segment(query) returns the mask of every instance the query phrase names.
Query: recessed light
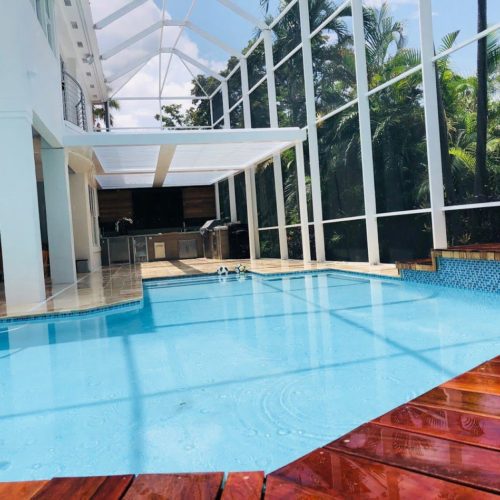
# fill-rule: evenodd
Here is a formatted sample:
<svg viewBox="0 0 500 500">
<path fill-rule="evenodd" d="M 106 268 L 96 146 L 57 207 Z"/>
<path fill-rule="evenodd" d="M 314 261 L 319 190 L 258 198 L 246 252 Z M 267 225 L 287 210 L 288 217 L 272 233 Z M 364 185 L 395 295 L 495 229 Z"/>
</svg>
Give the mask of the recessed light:
<svg viewBox="0 0 500 500">
<path fill-rule="evenodd" d="M 90 84 L 90 88 L 93 88 L 91 89 L 95 88 L 95 85 L 94 84 Z"/>
<path fill-rule="evenodd" d="M 71 6 L 72 4 L 71 5 L 71 0 L 64 0 L 64 4 L 67 6 Z"/>
<path fill-rule="evenodd" d="M 91 76 L 91 72 L 86 72 L 86 76 L 90 77 Z"/>
<path fill-rule="evenodd" d="M 78 29 L 78 25 L 77 22 L 73 21 L 71 21 L 71 27 L 74 29 Z"/>
<path fill-rule="evenodd" d="M 78 40 L 77 45 L 79 48 L 83 48 L 84 44 L 83 46 L 83 42 L 79 41 Z"/>
</svg>

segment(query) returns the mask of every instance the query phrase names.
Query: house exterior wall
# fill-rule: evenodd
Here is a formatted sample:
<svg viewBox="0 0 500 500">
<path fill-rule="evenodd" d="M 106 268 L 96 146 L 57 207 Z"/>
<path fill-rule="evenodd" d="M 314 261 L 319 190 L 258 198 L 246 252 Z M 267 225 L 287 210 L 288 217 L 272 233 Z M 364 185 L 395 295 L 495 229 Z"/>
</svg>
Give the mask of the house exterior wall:
<svg viewBox="0 0 500 500">
<path fill-rule="evenodd" d="M 55 0 L 16 0 L 2 3 L 2 13 L 0 20 L 0 135 L 3 139 L 0 149 L 0 184 L 5 202 L 0 207 L 0 227 L 7 306 L 44 300 L 43 267 L 35 169 L 35 144 L 40 137 L 45 143 L 50 157 L 63 147 L 63 136 L 69 131 L 85 132 L 64 120 L 61 61 L 69 74 L 79 83 L 85 97 L 87 125 L 92 129 L 92 114 L 91 103 L 103 98 L 97 91 L 93 96 L 91 86 L 96 86 L 88 76 L 90 65 L 84 61 L 83 52 L 94 52 L 89 41 L 84 36 L 90 13 L 88 2 L 73 1 L 70 8 L 64 2 Z M 69 177 L 63 170 L 60 176 L 48 160 L 44 177 L 45 194 L 63 183 L 67 185 L 71 198 L 69 203 L 47 214 L 47 230 L 60 230 L 60 218 L 64 212 L 70 219 L 62 235 L 52 242 L 52 252 L 56 258 L 62 239 L 75 241 L 75 258 L 87 258 L 91 270 L 100 267 L 100 253 L 98 233 L 95 226 L 97 219 L 97 204 L 93 204 L 94 212 L 90 214 L 89 189 L 96 189 L 93 174 L 95 167 L 90 153 L 83 163 L 73 160 L 77 165 L 73 170 L 71 152 L 67 150 Z M 35 281 L 30 292 L 26 286 L 26 276 Z M 76 39 L 84 38 L 85 44 L 81 50 L 77 48 Z M 13 212 L 19 220 L 17 230 L 13 230 Z M 67 255 L 68 266 L 74 265 L 72 255 Z M 72 22 L 78 22 L 79 30 L 73 29 Z M 29 207 L 29 217 L 22 218 Z M 105 87 L 102 79 L 100 90 Z M 24 222 L 20 231 L 21 218 Z M 72 235 L 71 226 L 75 222 Z"/>
</svg>

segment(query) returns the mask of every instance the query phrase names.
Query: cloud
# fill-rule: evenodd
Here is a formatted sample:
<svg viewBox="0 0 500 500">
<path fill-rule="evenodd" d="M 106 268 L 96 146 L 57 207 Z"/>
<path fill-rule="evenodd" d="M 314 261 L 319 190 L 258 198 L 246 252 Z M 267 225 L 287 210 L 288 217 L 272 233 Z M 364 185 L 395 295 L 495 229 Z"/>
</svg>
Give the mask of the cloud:
<svg viewBox="0 0 500 500">
<path fill-rule="evenodd" d="M 97 35 L 101 54 L 105 53 L 129 38 L 161 20 L 161 10 L 152 0 L 149 1 L 102 29 L 97 31 Z M 133 76 L 134 70 L 110 83 L 113 95 L 117 91 L 117 97 L 157 97 L 159 90 L 159 76 L 160 56 L 156 55 Z M 141 60 L 154 53 L 160 48 L 160 29 L 112 57 L 102 62 L 106 78 L 110 79 L 128 69 L 133 69 Z M 153 116 L 160 110 L 158 101 L 146 101 L 120 101 L 121 110 L 113 112 L 115 127 L 146 127 L 159 125 Z M 179 59 L 174 56 L 171 61 L 168 75 L 162 96 L 184 96 L 190 94 L 192 76 Z M 206 59 L 201 54 L 202 48 L 189 37 L 189 32 L 184 30 L 177 44 L 178 49 L 215 71 L 219 71 L 226 66 L 226 61 Z M 122 6 L 124 0 L 92 0 L 91 5 L 94 21 L 99 21 Z M 162 34 L 162 47 L 171 47 L 179 35 L 180 27 L 164 27 Z M 162 72 L 164 76 L 170 55 L 163 54 L 161 58 Z M 190 101 L 180 100 L 176 102 L 185 108 L 191 105 Z M 167 11 L 166 18 L 171 18 Z"/>
</svg>

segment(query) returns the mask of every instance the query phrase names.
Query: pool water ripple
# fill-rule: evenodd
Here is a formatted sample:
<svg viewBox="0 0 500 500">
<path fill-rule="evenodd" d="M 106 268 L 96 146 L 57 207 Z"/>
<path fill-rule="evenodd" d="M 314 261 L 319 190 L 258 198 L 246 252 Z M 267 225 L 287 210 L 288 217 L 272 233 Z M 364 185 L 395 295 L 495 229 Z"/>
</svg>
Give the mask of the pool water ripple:
<svg viewBox="0 0 500 500">
<path fill-rule="evenodd" d="M 0 480 L 38 479 L 60 475 L 89 475 L 156 472 L 275 469 L 500 352 L 500 306 L 495 295 L 330 272 L 289 276 L 202 278 L 145 283 L 143 308 L 1 326 L 0 340 Z"/>
</svg>

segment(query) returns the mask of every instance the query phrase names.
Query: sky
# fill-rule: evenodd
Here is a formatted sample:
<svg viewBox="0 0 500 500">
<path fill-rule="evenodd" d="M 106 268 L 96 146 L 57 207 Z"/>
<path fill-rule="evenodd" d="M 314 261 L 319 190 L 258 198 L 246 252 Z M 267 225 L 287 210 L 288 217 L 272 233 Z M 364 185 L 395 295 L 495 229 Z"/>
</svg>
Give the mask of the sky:
<svg viewBox="0 0 500 500">
<path fill-rule="evenodd" d="M 158 31 L 103 62 L 104 73 L 110 82 L 111 92 L 115 97 L 158 96 L 167 66 L 169 70 L 163 86 L 162 96 L 190 95 L 192 74 L 198 74 L 202 71 L 189 63 L 185 65 L 176 57 L 165 54 L 153 58 L 136 73 L 130 69 L 160 47 L 160 32 L 163 47 L 174 45 L 181 28 L 171 26 L 165 28 L 162 32 Z M 192 0 L 147 0 L 147 2 L 117 21 L 97 32 L 101 55 L 110 49 L 161 19 L 164 4 L 166 19 L 183 20 L 190 9 Z M 222 5 L 216 0 L 196 0 L 189 19 L 204 30 L 215 35 L 224 42 L 240 50 L 246 46 L 248 41 L 255 34 L 255 27 Z M 433 28 L 435 44 L 438 48 L 443 35 L 460 29 L 459 42 L 471 37 L 476 30 L 477 0 L 433 0 Z M 177 48 L 190 57 L 199 61 L 216 73 L 225 67 L 229 54 L 186 28 L 178 39 Z M 115 127 L 154 127 L 159 125 L 154 116 L 159 110 L 159 100 L 145 101 L 121 101 L 121 110 L 114 112 Z M 419 48 L 419 29 L 418 0 L 388 0 L 393 17 L 404 22 L 409 47 Z M 475 58 L 475 46 L 472 45 L 457 52 L 452 58 L 451 62 L 455 69 L 464 74 L 473 71 Z M 90 0 L 95 23 L 131 0 Z M 262 18 L 264 14 L 257 0 L 232 0 L 238 5 L 257 17 Z M 490 21 L 500 21 L 500 0 L 488 0 L 488 16 Z M 279 0 L 271 0 L 270 14 L 277 15 Z M 363 0 L 366 5 L 378 7 L 384 0 Z M 188 106 L 191 101 L 169 101 Z"/>
</svg>

